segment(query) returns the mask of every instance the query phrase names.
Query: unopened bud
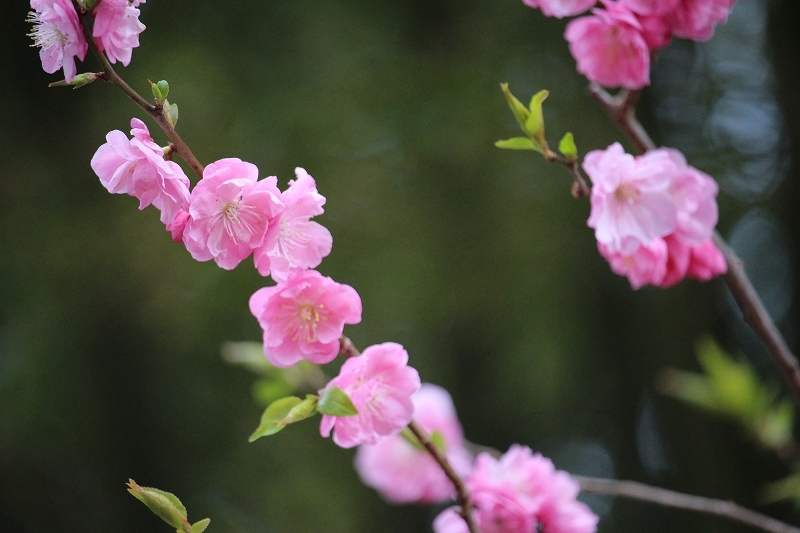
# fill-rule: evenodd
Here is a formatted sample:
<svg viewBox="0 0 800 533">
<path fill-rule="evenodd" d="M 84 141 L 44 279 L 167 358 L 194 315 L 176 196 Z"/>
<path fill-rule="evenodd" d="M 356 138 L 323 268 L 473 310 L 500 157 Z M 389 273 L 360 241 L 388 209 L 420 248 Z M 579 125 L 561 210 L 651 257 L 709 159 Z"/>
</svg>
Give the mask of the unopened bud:
<svg viewBox="0 0 800 533">
<path fill-rule="evenodd" d="M 90 72 L 79 74 L 72 78 L 72 79 L 68 84 L 65 79 L 48 84 L 49 87 L 62 87 L 71 86 L 75 89 L 82 87 L 99 79 L 103 78 L 104 74 L 102 73 L 97 73 Z"/>
</svg>

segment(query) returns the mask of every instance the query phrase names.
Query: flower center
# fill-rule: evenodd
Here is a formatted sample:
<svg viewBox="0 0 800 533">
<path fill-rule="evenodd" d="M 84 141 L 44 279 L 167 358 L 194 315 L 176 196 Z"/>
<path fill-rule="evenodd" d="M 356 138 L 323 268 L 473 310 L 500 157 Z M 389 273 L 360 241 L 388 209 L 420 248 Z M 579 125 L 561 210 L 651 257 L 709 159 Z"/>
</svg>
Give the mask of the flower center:
<svg viewBox="0 0 800 533">
<path fill-rule="evenodd" d="M 292 341 L 313 342 L 317 341 L 317 328 L 320 321 L 326 320 L 323 310 L 324 306 L 323 304 L 302 303 L 295 307 L 293 319 L 288 323 L 287 332 L 291 334 Z"/>
<path fill-rule="evenodd" d="M 629 203 L 635 200 L 639 197 L 639 192 L 636 187 L 627 182 L 621 182 L 617 188 L 614 192 L 614 196 L 618 202 L 625 202 Z"/>
<path fill-rule="evenodd" d="M 33 32 L 26 34 L 34 40 L 32 47 L 40 47 L 44 50 L 52 46 L 58 46 L 63 48 L 69 40 L 68 36 L 58 29 L 55 23 L 42 21 L 40 13 L 32 11 L 25 20 L 34 24 Z"/>
</svg>

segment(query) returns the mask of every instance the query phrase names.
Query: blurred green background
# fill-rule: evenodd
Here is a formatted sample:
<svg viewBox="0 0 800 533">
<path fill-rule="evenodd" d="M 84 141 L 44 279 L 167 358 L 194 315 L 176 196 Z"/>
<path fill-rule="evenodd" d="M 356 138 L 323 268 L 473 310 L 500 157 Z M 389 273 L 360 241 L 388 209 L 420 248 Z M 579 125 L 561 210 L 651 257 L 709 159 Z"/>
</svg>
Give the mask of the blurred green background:
<svg viewBox="0 0 800 533">
<path fill-rule="evenodd" d="M 650 288 L 634 292 L 599 256 L 587 224 L 588 202 L 571 199 L 567 172 L 530 154 L 497 150 L 492 142 L 518 133 L 498 86 L 503 81 L 523 100 L 544 87 L 552 92 L 544 107 L 551 144 L 570 129 L 583 153 L 622 139 L 620 133 L 589 99 L 562 37 L 565 21 L 546 18 L 515 0 L 283 0 L 261 1 L 151 0 L 140 8 L 147 28 L 123 77 L 146 96 L 148 79 L 167 79 L 180 110 L 178 129 L 203 163 L 239 156 L 286 185 L 297 165 L 307 169 L 328 201 L 320 221 L 334 234 L 334 249 L 319 270 L 358 289 L 364 304 L 363 322 L 344 330 L 360 348 L 386 341 L 402 342 L 423 379 L 451 390 L 469 440 L 504 450 L 513 442 L 525 443 L 574 473 L 630 478 L 702 495 L 731 499 L 796 523 L 800 518 L 790 505 L 759 506 L 757 489 L 787 473 L 786 465 L 745 438 L 739 429 L 656 393 L 655 378 L 665 365 L 696 371 L 693 343 L 709 331 L 729 350 L 744 352 L 766 379 L 778 380 L 770 362 L 739 317 L 722 282 L 686 282 L 668 291 Z M 260 329 L 247 308 L 248 296 L 265 284 L 248 260 L 231 273 L 194 260 L 168 237 L 153 208 L 138 212 L 136 199 L 106 193 L 88 163 L 110 129 L 128 131 L 131 116 L 144 117 L 120 92 L 100 82 L 80 90 L 52 89 L 28 38 L 27 3 L 13 1 L 0 23 L 0 532 L 169 531 L 124 489 L 128 478 L 179 494 L 194 520 L 210 516 L 212 532 L 426 532 L 437 508 L 387 506 L 352 470 L 353 453 L 319 437 L 313 420 L 252 444 L 246 442 L 261 413 L 250 392 L 255 377 L 220 360 L 222 342 L 260 339 Z M 677 41 L 661 55 L 639 112 L 658 143 L 681 148 L 691 162 L 720 181 L 720 229 L 736 246 L 793 348 L 799 350 L 796 270 L 800 232 L 798 146 L 800 124 L 798 4 L 792 1 L 739 0 L 728 24 L 707 44 Z M 593 496 L 587 500 L 601 516 L 600 532 L 746 531 L 725 521 Z M 167 140 L 146 120 L 158 143 Z M 83 71 L 97 68 L 89 57 Z"/>
</svg>

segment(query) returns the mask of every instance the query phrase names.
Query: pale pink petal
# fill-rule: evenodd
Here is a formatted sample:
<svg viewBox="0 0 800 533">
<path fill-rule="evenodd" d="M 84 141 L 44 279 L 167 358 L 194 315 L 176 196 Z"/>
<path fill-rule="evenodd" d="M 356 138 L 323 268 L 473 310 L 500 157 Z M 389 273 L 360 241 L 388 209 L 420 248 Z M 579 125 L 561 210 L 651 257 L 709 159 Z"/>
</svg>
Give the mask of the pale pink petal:
<svg viewBox="0 0 800 533">
<path fill-rule="evenodd" d="M 532 8 L 539 8 L 545 16 L 560 18 L 582 14 L 591 8 L 596 4 L 596 0 L 523 0 L 523 3 Z"/>
</svg>

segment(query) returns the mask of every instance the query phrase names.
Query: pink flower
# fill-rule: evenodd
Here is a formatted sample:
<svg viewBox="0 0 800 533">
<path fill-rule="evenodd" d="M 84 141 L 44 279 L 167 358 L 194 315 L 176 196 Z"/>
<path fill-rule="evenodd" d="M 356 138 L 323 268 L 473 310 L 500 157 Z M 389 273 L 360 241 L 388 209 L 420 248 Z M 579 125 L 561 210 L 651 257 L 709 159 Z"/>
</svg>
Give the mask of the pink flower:
<svg viewBox="0 0 800 533">
<path fill-rule="evenodd" d="M 642 16 L 661 16 L 666 15 L 672 12 L 680 1 L 681 0 L 619 0 L 624 4 L 632 11 L 636 14 Z"/>
<path fill-rule="evenodd" d="M 564 472 L 556 471 L 551 461 L 523 446 L 513 445 L 499 460 L 486 453 L 480 454 L 476 460 L 473 472 L 466 481 L 474 507 L 474 517 L 479 530 L 483 533 L 531 533 L 540 529 L 548 533 L 592 533 L 596 530 L 597 518 L 586 505 L 576 500 L 579 489 L 577 483 Z M 467 531 L 465 523 L 451 507 L 434 520 L 434 533 L 463 533 Z"/>
<path fill-rule="evenodd" d="M 694 40 L 703 41 L 710 39 L 713 34 L 715 25 L 719 23 L 725 23 L 729 14 L 736 0 L 680 0 L 674 10 L 669 13 L 668 18 L 673 32 L 676 36 Z"/>
<path fill-rule="evenodd" d="M 39 53 L 43 68 L 46 72 L 51 74 L 63 68 L 65 79 L 68 84 L 76 74 L 75 58 L 83 60 L 88 49 L 77 14 L 71 0 L 31 0 L 30 4 L 33 9 L 28 16 L 27 21 L 33 23 L 34 27 L 29 36 L 33 38 L 34 42 L 33 46 L 41 47 Z"/>
<path fill-rule="evenodd" d="M 296 274 L 276 286 L 259 289 L 250 297 L 250 310 L 264 330 L 263 338 L 265 356 L 270 363 L 277 367 L 289 367 L 304 359 L 316 364 L 324 364 L 333 360 L 339 352 L 339 341 L 345 324 L 360 323 L 362 308 L 360 297 L 352 287 L 338 283 L 314 270 L 308 270 Z"/>
<path fill-rule="evenodd" d="M 632 254 L 623 254 L 619 252 L 612 253 L 604 244 L 598 242 L 598 249 L 603 257 L 608 261 L 613 272 L 628 278 L 632 288 L 636 290 L 645 285 L 660 285 L 667 273 L 668 247 L 664 240 L 660 238 L 654 238 L 649 245 L 639 245 Z"/>
<path fill-rule="evenodd" d="M 277 186 L 277 178 L 272 176 L 258 182 L 258 168 L 235 157 L 217 161 L 205 167 L 203 177 L 191 193 L 188 211 L 190 216 L 183 235 L 185 246 L 197 261 L 206 261 L 213 258 L 218 265 L 227 270 L 233 269 L 255 249 L 263 245 L 269 228 L 284 209 Z"/>
<path fill-rule="evenodd" d="M 123 132 L 116 130 L 109 132 L 106 137 L 107 142 L 99 147 L 91 161 L 91 166 L 109 192 L 134 196 L 140 200 L 140 210 L 153 203 L 161 212 L 161 221 L 167 224 L 173 222 L 180 209 L 188 208 L 190 182 L 179 165 L 164 159 L 164 152 L 152 139 L 146 126 L 141 120 L 133 118 L 131 122 L 131 133 L 133 137 L 129 140 Z"/>
<path fill-rule="evenodd" d="M 592 151 L 585 156 L 583 167 L 592 180 L 591 209 L 588 226 L 594 228 L 597 241 L 606 246 L 607 253 L 631 256 L 639 245 L 649 245 L 655 238 L 665 236 L 674 231 L 677 225 L 677 207 L 668 190 L 675 164 L 666 152 L 653 151 L 637 158 L 625 153 L 617 142 L 603 151 Z"/>
<path fill-rule="evenodd" d="M 374 488 L 388 501 L 394 503 L 437 503 L 451 499 L 454 494 L 454 487 L 433 458 L 424 450 L 416 448 L 400 435 L 391 435 L 381 439 L 375 444 L 362 444 L 358 449 L 355 459 L 355 466 L 364 484 Z M 452 401 L 447 391 L 435 385 L 424 383 L 412 399 L 414 406 L 414 419 L 429 433 L 437 432 L 443 439 L 445 452 L 450 463 L 460 476 L 466 476 L 471 469 L 472 457 L 463 446 L 462 428 L 458 421 Z"/>
<path fill-rule="evenodd" d="M 291 273 L 317 267 L 325 256 L 330 253 L 332 245 L 332 237 L 329 231 L 318 223 L 310 221 L 312 217 L 322 214 L 325 200 L 317 191 L 314 179 L 303 169 L 298 167 L 294 170 L 298 179 L 290 181 L 288 189 L 280 194 L 285 209 L 276 222 L 278 228 L 276 237 L 255 251 L 254 260 L 259 273 L 265 276 L 271 274 L 276 282 L 284 282 Z"/>
<path fill-rule="evenodd" d="M 650 52 L 647 42 L 643 35 L 643 27 L 633 12 L 623 4 L 604 0 L 605 9 L 593 9 L 594 16 L 581 17 L 570 22 L 565 30 L 565 37 L 569 44 L 570 51 L 577 62 L 577 70 L 590 80 L 606 87 L 623 87 L 627 89 L 639 89 L 649 84 Z"/>
<path fill-rule="evenodd" d="M 381 437 L 398 433 L 410 422 L 414 410 L 411 397 L 420 387 L 420 380 L 417 371 L 407 365 L 408 355 L 401 345 L 390 342 L 371 346 L 364 350 L 361 356 L 350 358 L 342 365 L 339 375 L 328 383 L 328 387 L 336 386 L 342 389 L 351 399 L 359 413 L 355 416 L 341 417 L 323 415 L 319 431 L 323 437 L 328 437 L 333 429 L 333 439 L 336 444 L 344 448 L 350 448 L 360 444 L 375 444 Z"/>
<path fill-rule="evenodd" d="M 708 175 L 688 165 L 684 157 L 678 150 L 663 148 L 651 152 L 662 152 L 668 155 L 675 163 L 669 188 L 669 192 L 676 204 L 677 210 L 677 224 L 675 236 L 688 246 L 695 246 L 710 239 L 718 218 L 718 210 L 716 200 L 718 189 L 716 182 Z"/>
<path fill-rule="evenodd" d="M 172 222 L 166 225 L 166 230 L 170 232 L 173 241 L 177 243 L 183 243 L 183 237 L 186 225 L 190 217 L 188 212 L 182 208 L 179 211 Z"/>
<path fill-rule="evenodd" d="M 580 489 L 578 483 L 565 472 L 561 471 L 553 471 L 548 483 L 546 495 L 537 514 L 542 531 L 549 533 L 595 533 L 598 519 L 588 506 L 576 499 Z"/>
<path fill-rule="evenodd" d="M 720 250 L 715 245 L 712 240 L 709 240 L 691 249 L 691 257 L 687 272 L 688 277 L 702 281 L 707 281 L 717 276 L 727 272 L 727 264 L 724 256 Z"/>
<path fill-rule="evenodd" d="M 132 49 L 139 46 L 139 34 L 146 28 L 138 19 L 140 12 L 136 7 L 145 0 L 136 1 L 132 3 L 127 0 L 101 0 L 94 10 L 95 21 L 92 31 L 99 49 L 105 52 L 109 62 L 114 63 L 118 60 L 126 67 L 131 61 Z"/>
<path fill-rule="evenodd" d="M 533 8 L 539 8 L 545 16 L 560 18 L 577 15 L 583 13 L 591 8 L 596 4 L 596 0 L 523 0 L 523 3 Z"/>
<path fill-rule="evenodd" d="M 674 233 L 664 238 L 667 247 L 668 253 L 666 264 L 666 271 L 661 282 L 652 283 L 663 288 L 668 288 L 674 286 L 685 278 L 690 263 L 691 251 L 691 247 L 687 245 Z"/>
</svg>

